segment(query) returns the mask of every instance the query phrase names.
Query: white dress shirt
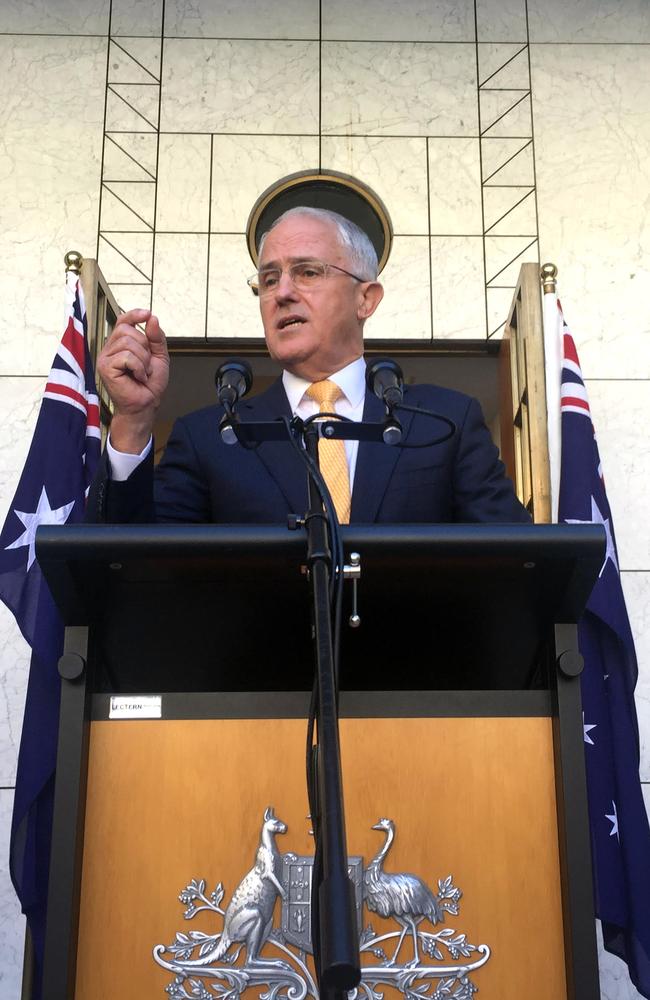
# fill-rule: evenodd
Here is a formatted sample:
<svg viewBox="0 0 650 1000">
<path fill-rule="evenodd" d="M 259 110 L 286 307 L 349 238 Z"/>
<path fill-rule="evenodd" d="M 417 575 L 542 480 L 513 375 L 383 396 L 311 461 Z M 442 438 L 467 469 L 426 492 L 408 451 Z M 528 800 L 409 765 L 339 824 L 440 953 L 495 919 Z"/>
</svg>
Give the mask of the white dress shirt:
<svg viewBox="0 0 650 1000">
<path fill-rule="evenodd" d="M 111 443 L 109 434 L 106 446 L 111 472 L 111 478 L 117 482 L 126 481 L 129 477 L 147 456 L 151 450 L 153 441 L 151 436 L 147 444 L 140 454 L 132 454 L 118 451 L 114 449 Z"/>
<path fill-rule="evenodd" d="M 366 366 L 364 358 L 360 357 L 328 378 L 338 385 L 343 394 L 336 402 L 335 411 L 342 416 L 358 421 L 362 419 L 365 394 L 365 376 Z M 282 379 L 292 413 L 304 419 L 320 411 L 318 403 L 305 395 L 312 383 L 283 370 Z M 107 442 L 107 450 L 113 481 L 125 481 L 147 456 L 152 446 L 151 438 L 141 453 L 137 455 L 116 451 L 112 446 L 109 435 Z M 352 491 L 358 451 L 358 441 L 344 441 L 348 465 L 351 491 Z"/>
<path fill-rule="evenodd" d="M 336 401 L 335 408 L 336 413 L 353 420 L 359 421 L 362 419 L 365 396 L 365 378 L 366 366 L 364 358 L 360 357 L 339 371 L 329 376 L 329 380 L 337 384 L 344 394 Z M 319 412 L 318 402 L 305 395 L 312 383 L 285 370 L 282 376 L 283 385 L 293 414 L 303 419 Z M 352 493 L 359 441 L 347 440 L 344 442 L 349 474 L 350 489 Z"/>
</svg>

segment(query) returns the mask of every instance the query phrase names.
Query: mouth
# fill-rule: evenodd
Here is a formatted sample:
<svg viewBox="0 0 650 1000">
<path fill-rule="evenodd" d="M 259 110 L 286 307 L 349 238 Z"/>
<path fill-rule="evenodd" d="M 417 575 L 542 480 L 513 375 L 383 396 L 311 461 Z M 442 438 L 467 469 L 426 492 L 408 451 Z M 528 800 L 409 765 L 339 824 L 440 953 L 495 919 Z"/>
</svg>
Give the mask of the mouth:
<svg viewBox="0 0 650 1000">
<path fill-rule="evenodd" d="M 291 329 L 295 329 L 306 322 L 306 318 L 296 315 L 290 315 L 282 318 L 278 321 L 276 325 L 279 330 Z"/>
</svg>

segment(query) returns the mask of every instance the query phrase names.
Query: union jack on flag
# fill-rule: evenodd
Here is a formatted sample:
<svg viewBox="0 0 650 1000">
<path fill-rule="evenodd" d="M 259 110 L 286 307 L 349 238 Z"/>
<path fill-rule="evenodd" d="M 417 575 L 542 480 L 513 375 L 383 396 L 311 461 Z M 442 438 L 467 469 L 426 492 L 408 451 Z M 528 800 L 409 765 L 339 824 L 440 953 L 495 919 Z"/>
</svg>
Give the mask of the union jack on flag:
<svg viewBox="0 0 650 1000">
<path fill-rule="evenodd" d="M 639 777 L 640 750 L 634 695 L 638 671 L 633 640 L 623 594 L 614 531 L 588 399 L 575 344 L 563 318 L 558 301 L 564 342 L 561 384 L 561 465 L 559 503 L 559 522 L 603 524 L 607 540 L 605 558 L 578 629 L 579 645 L 585 664 L 581 679 L 585 749 L 596 912 L 601 921 L 605 948 L 626 962 L 633 982 L 644 997 L 650 997 L 650 833 Z"/>
<path fill-rule="evenodd" d="M 73 292 L 71 307 L 66 309 L 67 323 L 63 337 L 55 356 L 45 390 L 43 398 L 65 403 L 74 407 L 84 414 L 86 422 L 86 450 L 93 440 L 99 442 L 101 438 L 98 394 L 95 387 L 94 374 L 87 344 L 87 322 L 85 305 L 80 281 L 77 279 L 74 290 L 69 281 L 66 286 L 66 299 Z M 89 485 L 87 480 L 86 494 Z"/>
<path fill-rule="evenodd" d="M 60 687 L 57 665 L 63 646 L 63 625 L 35 557 L 35 535 L 39 525 L 73 523 L 83 521 L 85 500 L 100 454 L 99 408 L 87 338 L 86 313 L 80 281 L 70 272 L 66 281 L 65 330 L 50 371 L 28 456 L 13 500 L 0 535 L 0 599 L 8 606 L 32 651 L 23 725 L 18 761 L 10 846 L 10 873 L 32 934 L 37 965 L 35 998 L 40 995 L 39 981 L 42 968 Z"/>
</svg>

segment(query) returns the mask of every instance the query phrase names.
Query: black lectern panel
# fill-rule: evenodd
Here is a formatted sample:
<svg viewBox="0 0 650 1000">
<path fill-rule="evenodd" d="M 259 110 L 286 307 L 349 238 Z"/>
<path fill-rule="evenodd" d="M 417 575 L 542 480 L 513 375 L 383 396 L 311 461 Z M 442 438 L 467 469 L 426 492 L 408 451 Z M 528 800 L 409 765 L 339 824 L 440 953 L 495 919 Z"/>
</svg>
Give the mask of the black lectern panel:
<svg viewBox="0 0 650 1000">
<path fill-rule="evenodd" d="M 304 574 L 305 534 L 272 525 L 139 526 L 80 526 L 39 529 L 37 555 L 67 624 L 93 623 L 97 658 L 103 671 L 102 687 L 115 692 L 253 690 L 307 690 L 313 681 L 313 658 L 309 621 L 309 594 Z M 341 674 L 343 690 L 514 689 L 548 686 L 545 643 L 554 622 L 575 620 L 583 607 L 602 559 L 604 533 L 599 527 L 478 525 L 349 526 L 343 530 L 346 558 L 355 551 L 361 554 L 361 577 L 358 584 L 359 629 L 348 628 L 353 584 L 346 582 Z"/>
</svg>

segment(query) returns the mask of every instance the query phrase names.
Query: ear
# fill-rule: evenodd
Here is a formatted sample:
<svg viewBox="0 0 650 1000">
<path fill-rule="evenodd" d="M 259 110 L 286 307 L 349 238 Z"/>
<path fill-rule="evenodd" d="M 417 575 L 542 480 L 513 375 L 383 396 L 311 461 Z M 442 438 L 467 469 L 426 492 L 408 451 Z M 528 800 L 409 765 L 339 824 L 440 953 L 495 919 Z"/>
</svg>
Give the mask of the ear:
<svg viewBox="0 0 650 1000">
<path fill-rule="evenodd" d="M 360 293 L 357 308 L 357 316 L 360 321 L 364 321 L 370 317 L 375 311 L 383 298 L 384 292 L 383 286 L 379 282 L 373 281 L 360 286 Z"/>
<path fill-rule="evenodd" d="M 271 819 L 274 818 L 274 812 L 273 807 L 267 807 L 267 808 L 264 815 L 264 821 L 267 822 Z"/>
</svg>

